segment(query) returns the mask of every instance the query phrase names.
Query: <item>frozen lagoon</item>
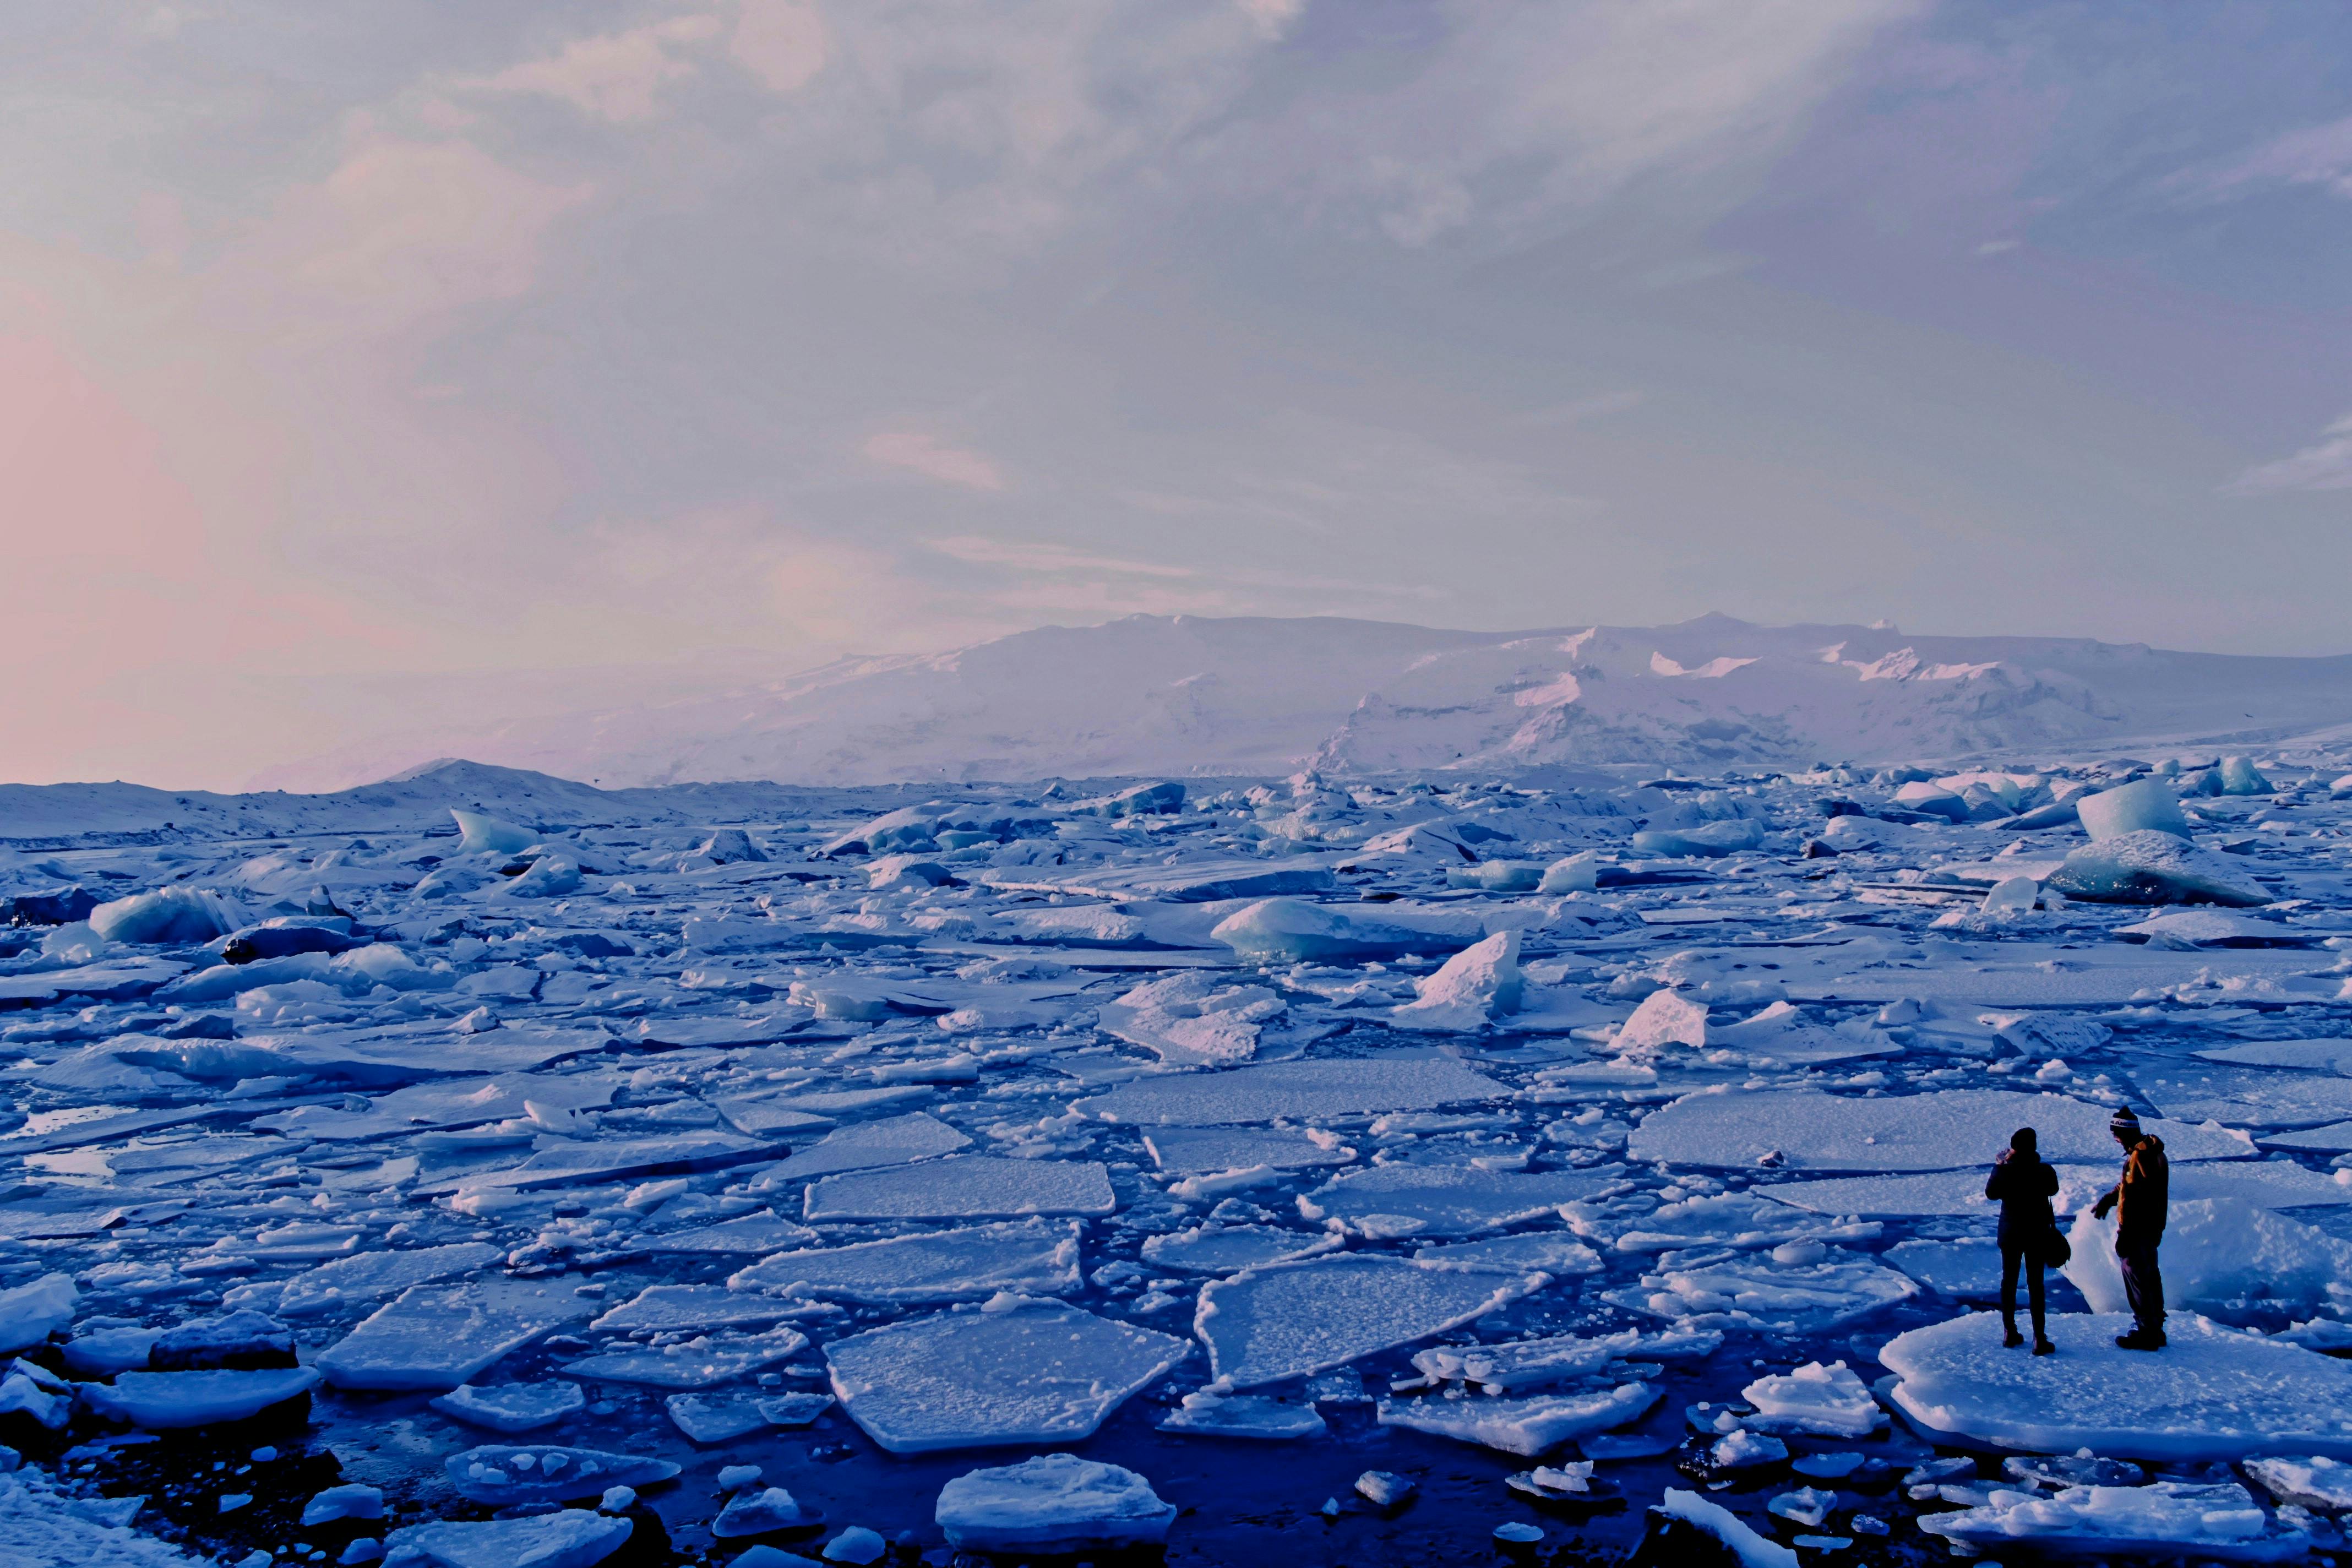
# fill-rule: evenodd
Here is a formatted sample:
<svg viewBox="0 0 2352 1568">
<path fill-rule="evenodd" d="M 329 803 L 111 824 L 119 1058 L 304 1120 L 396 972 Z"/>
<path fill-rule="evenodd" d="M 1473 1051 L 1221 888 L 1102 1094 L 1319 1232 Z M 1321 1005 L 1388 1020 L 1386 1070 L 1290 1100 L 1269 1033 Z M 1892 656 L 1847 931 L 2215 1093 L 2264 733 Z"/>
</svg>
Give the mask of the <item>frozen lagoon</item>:
<svg viewBox="0 0 2352 1568">
<path fill-rule="evenodd" d="M 692 816 L 603 821 L 537 808 L 530 776 L 467 772 L 466 794 L 407 807 L 357 802 L 224 837 L 163 832 L 10 846 L 0 899 L 49 900 L 79 884 L 107 919 L 6 931 L 0 1318 L 26 1356 L 0 1389 L 7 1440 L 67 1493 L 215 1556 L 320 1552 L 497 1511 L 450 1488 L 447 1461 L 491 1444 L 626 1458 L 643 1482 L 559 1547 L 727 1559 L 755 1540 L 814 1558 L 853 1526 L 945 1556 L 940 1494 L 958 1476 L 1066 1451 L 1128 1473 L 1020 1505 L 1075 1541 L 1117 1541 L 1167 1503 L 1171 1562 L 1292 1562 L 1304 1533 L 1343 1562 L 1484 1561 L 1498 1522 L 1616 1554 L 1669 1487 L 1734 1477 L 1709 1499 L 1771 1542 L 1805 1535 L 1942 1549 L 1917 1519 L 1949 1510 L 1999 1480 L 2002 1441 L 2195 1467 L 2267 1445 L 2298 1461 L 2343 1451 L 2289 1396 L 2334 1374 L 2352 1302 L 2314 1283 L 2291 1303 L 2210 1269 L 2219 1323 L 2273 1331 L 2283 1389 L 2230 1369 L 2202 1384 L 2231 1414 L 2170 1417 L 2168 1448 L 2117 1426 L 2020 1426 L 1948 1392 L 1978 1366 L 2056 1379 L 2039 1404 L 2093 1403 L 2101 1324 L 2060 1319 L 2083 1351 L 2026 1367 L 1978 1345 L 1953 1370 L 1888 1347 L 1984 1304 L 1982 1163 L 2028 1121 L 2083 1194 L 2111 1166 L 2105 1113 L 2128 1100 L 2171 1144 L 2179 1201 L 2252 1205 L 2323 1267 L 2351 1233 L 2330 1137 L 2351 1055 L 2340 947 L 2352 934 L 2334 762 L 2261 760 L 2271 794 L 2187 796 L 2182 822 L 2271 902 L 2220 924 L 2144 927 L 2150 908 L 2035 896 L 2084 836 L 2070 821 L 2012 830 L 2056 790 L 2128 775 L 2091 766 L 1948 783 L 1958 809 L 1918 810 L 1920 780 L 1831 774 L 1701 781 L 1283 783 L 1099 798 L 978 789 L 934 803 L 902 792 L 698 791 Z M 1905 1418 L 1851 1437 L 1754 1416 L 1756 1464 L 1719 1468 L 1753 1386 L 1841 1362 Z M 283 1325 L 287 1341 L 215 1346 L 218 1365 L 150 1369 L 157 1332 L 243 1310 Z M 301 1526 L 303 1504 L 337 1482 L 379 1487 L 386 1515 Z M 782 1489 L 793 1517 L 769 1533 L 713 1535 L 722 1503 Z M 1895 1486 L 1941 1439 L 1974 1456 L 1972 1479 Z M 1581 1454 L 1598 1462 L 1595 1493 L 1507 1483 Z M 1632 836 L 1713 824 L 1696 858 L 1645 858 Z M 520 833 L 465 849 L 444 806 L 479 806 Z M 1371 1468 L 1417 1483 L 1402 1505 L 1373 1506 L 1354 1486 Z M 1523 1367 L 1488 1394 L 1448 1368 Z M 289 956 L 221 963 L 235 931 Z M 1269 897 L 1323 914 L 1237 919 Z M 760 1486 L 721 1494 L 727 1467 L 760 1467 Z"/>
</svg>

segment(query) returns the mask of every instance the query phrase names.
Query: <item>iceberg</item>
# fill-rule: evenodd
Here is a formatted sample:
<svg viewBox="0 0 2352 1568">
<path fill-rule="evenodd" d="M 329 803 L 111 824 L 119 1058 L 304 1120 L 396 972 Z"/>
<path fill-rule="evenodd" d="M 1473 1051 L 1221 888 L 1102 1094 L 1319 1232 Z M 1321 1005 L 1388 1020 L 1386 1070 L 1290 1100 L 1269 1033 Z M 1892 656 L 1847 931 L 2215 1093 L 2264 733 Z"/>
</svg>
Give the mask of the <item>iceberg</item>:
<svg viewBox="0 0 2352 1568">
<path fill-rule="evenodd" d="M 2156 1355 L 2118 1349 L 2113 1339 L 2132 1325 L 2127 1316 L 2054 1313 L 2046 1321 L 2057 1354 L 2030 1358 L 2002 1350 L 1998 1315 L 1980 1311 L 1901 1334 L 1885 1345 L 1877 1359 L 1897 1376 L 1888 1398 L 1917 1427 L 1999 1447 L 2049 1453 L 2088 1448 L 2105 1457 L 2170 1462 L 2204 1462 L 2276 1454 L 2352 1458 L 2352 1365 L 2279 1340 L 2232 1330 L 2192 1314 L 2176 1313 L 2167 1321 L 2168 1348 Z"/>
<path fill-rule="evenodd" d="M 2172 1198 L 2160 1256 L 2167 1306 L 2227 1317 L 2252 1305 L 2282 1309 L 2299 1318 L 2310 1316 L 2352 1277 L 2352 1244 L 2235 1196 L 2192 1199 Z M 2114 1252 L 2114 1221 L 2093 1216 L 2087 1206 L 2075 1215 L 2069 1236 L 2073 1256 L 2063 1271 L 2096 1313 L 2122 1313 L 2128 1308 Z"/>
<path fill-rule="evenodd" d="M 249 923 L 249 915 L 233 900 L 218 892 L 174 885 L 96 905 L 88 918 L 90 930 L 100 941 L 133 944 L 195 944 L 229 935 Z"/>
<path fill-rule="evenodd" d="M 1234 912 L 1215 926 L 1210 935 L 1245 960 L 1272 963 L 1328 963 L 1393 959 L 1412 954 L 1452 953 L 1478 941 L 1487 934 L 1476 915 L 1431 912 L 1408 921 L 1392 910 L 1381 916 L 1349 912 L 1334 907 L 1279 897 L 1262 900 Z"/>
<path fill-rule="evenodd" d="M 1033 1220 L 931 1232 L 835 1247 L 775 1254 L 730 1276 L 727 1286 L 734 1290 L 763 1290 L 878 1304 L 903 1304 L 982 1299 L 1004 1292 L 1024 1295 L 1061 1295 L 1078 1289 L 1079 1223 Z"/>
<path fill-rule="evenodd" d="M 1067 1553 L 1117 1552 L 1163 1543 L 1177 1510 L 1159 1498 L 1147 1479 L 1131 1470 L 1064 1453 L 1037 1456 L 1013 1466 L 971 1471 L 946 1482 L 936 1503 L 935 1519 L 952 1549 L 980 1552 Z"/>
<path fill-rule="evenodd" d="M 2094 844 L 2144 830 L 2160 832 L 2185 841 L 2191 837 L 2190 826 L 2180 811 L 2168 782 L 2152 775 L 2110 790 L 2077 795 L 2071 802 Z"/>
<path fill-rule="evenodd" d="M 2218 904 L 2230 907 L 2257 907 L 2273 902 L 2272 895 L 2218 856 L 2168 833 L 2147 828 L 2095 841 L 2070 853 L 2045 885 L 2069 897 L 2095 902 L 2138 904 Z"/>
<path fill-rule="evenodd" d="M 1094 1162 L 1008 1159 L 980 1155 L 961 1155 L 920 1164 L 829 1176 L 810 1184 L 804 1197 L 804 1218 L 813 1222 L 883 1219 L 981 1218 L 1037 1215 L 1108 1215 L 1117 1205 L 1104 1164 Z"/>
<path fill-rule="evenodd" d="M 515 855 L 541 842 L 543 835 L 489 815 L 452 807 L 450 814 L 460 832 L 459 854 Z"/>
<path fill-rule="evenodd" d="M 1370 1354 L 1407 1345 L 1470 1322 L 1544 1286 L 1547 1276 L 1439 1268 L 1383 1256 L 1346 1254 L 1254 1269 L 1202 1287 L 1196 1310 L 1194 1332 L 1209 1349 L 1213 1377 L 1228 1388 L 1245 1389 L 1333 1369 Z"/>
<path fill-rule="evenodd" d="M 1144 1329 L 1112 1322 L 1059 1303 L 996 1298 L 984 1309 L 958 1310 L 895 1324 L 835 1341 L 824 1349 L 835 1394 L 852 1420 L 885 1450 L 898 1455 L 1017 1443 L 1043 1444 L 1083 1440 L 1123 1401 L 1171 1371 L 1191 1352 L 1190 1342 Z"/>
<path fill-rule="evenodd" d="M 1449 959 L 1436 973 L 1416 983 L 1417 1000 L 1390 1011 L 1391 1026 L 1409 1030 L 1440 1032 L 1473 1032 L 1486 1028 L 1500 1016 L 1517 1012 L 1522 1003 L 1523 984 L 1517 962 L 1522 940 L 1517 930 L 1506 930 L 1482 940 Z"/>
<path fill-rule="evenodd" d="M 1760 847 L 1764 838 L 1763 825 L 1750 819 L 1732 819 L 1706 823 L 1688 828 L 1643 830 L 1633 834 L 1630 847 L 1635 856 L 1646 858 L 1717 858 Z"/>
</svg>

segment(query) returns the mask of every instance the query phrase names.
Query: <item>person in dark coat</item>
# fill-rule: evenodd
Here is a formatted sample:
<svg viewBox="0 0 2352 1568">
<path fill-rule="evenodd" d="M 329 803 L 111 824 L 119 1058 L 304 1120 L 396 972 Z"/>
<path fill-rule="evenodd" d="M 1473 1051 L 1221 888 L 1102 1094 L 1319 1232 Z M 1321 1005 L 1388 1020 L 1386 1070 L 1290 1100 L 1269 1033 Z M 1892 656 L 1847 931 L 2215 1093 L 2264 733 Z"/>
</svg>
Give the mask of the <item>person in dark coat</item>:
<svg viewBox="0 0 2352 1568">
<path fill-rule="evenodd" d="M 2155 1352 L 2165 1347 L 2163 1285 L 2158 1265 L 2158 1249 L 2168 1215 L 2168 1163 L 2161 1140 L 2143 1132 L 2135 1112 L 2126 1106 L 2115 1111 L 2109 1128 L 2127 1154 L 2120 1184 L 2098 1200 L 2092 1212 L 2100 1218 L 2113 1211 L 2116 1217 L 2115 1249 L 2136 1326 L 2115 1341 L 2120 1348 Z"/>
<path fill-rule="evenodd" d="M 2036 1130 L 2027 1126 L 2013 1132 L 2010 1147 L 1997 1158 L 1985 1187 L 1986 1197 L 2001 1205 L 1998 1236 L 2002 1262 L 2001 1309 L 2005 1329 L 2004 1346 L 2013 1348 L 2025 1343 L 2016 1326 L 2017 1289 L 2021 1268 L 2025 1271 L 2034 1337 L 2033 1353 L 2040 1356 L 2055 1351 L 2045 1331 L 2044 1246 L 2053 1224 L 2050 1200 L 2060 1185 L 2055 1169 L 2039 1157 Z"/>
</svg>

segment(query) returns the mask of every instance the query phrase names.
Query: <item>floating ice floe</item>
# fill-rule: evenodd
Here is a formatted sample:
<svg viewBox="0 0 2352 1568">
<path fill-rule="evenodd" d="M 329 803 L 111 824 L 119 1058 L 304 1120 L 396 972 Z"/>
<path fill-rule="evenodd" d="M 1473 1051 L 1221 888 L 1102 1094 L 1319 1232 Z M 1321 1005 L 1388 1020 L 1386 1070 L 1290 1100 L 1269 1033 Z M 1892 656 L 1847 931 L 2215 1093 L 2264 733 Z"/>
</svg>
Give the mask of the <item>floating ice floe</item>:
<svg viewBox="0 0 2352 1568">
<path fill-rule="evenodd" d="M 2247 1475 L 2280 1502 L 2315 1511 L 2334 1513 L 2352 1509 L 2352 1464 L 2323 1456 L 2270 1458 L 2247 1461 L 2242 1468 Z"/>
<path fill-rule="evenodd" d="M 643 1331 L 663 1332 L 695 1331 L 773 1323 L 793 1311 L 793 1304 L 710 1285 L 652 1285 L 593 1320 L 588 1326 L 593 1331 L 624 1333 Z"/>
<path fill-rule="evenodd" d="M 2054 1163 L 2107 1161 L 2116 1149 L 2107 1128 L 2110 1109 L 2063 1096 L 1961 1089 L 1874 1099 L 1795 1089 L 1703 1092 L 1684 1097 L 1643 1118 L 1628 1142 L 1629 1159 L 1689 1166 L 1899 1172 L 1983 1168 L 2020 1125 L 2037 1128 L 2042 1157 Z M 2218 1127 L 2149 1121 L 2146 1130 L 2161 1137 L 2175 1163 L 2249 1156 L 2254 1152 L 2246 1135 Z"/>
<path fill-rule="evenodd" d="M 1213 1387 L 1186 1394 L 1158 1426 L 1160 1430 L 1202 1436 L 1263 1441 L 1288 1441 L 1321 1436 L 1328 1430 L 1326 1422 L 1312 1404 L 1291 1403 L 1263 1395 L 1224 1393 Z"/>
<path fill-rule="evenodd" d="M 287 1281 L 274 1310 L 285 1317 L 315 1315 L 394 1295 L 413 1287 L 476 1272 L 501 1255 L 499 1247 L 482 1243 L 453 1243 L 448 1245 L 394 1251 L 368 1252 L 330 1261 Z"/>
<path fill-rule="evenodd" d="M 1603 1266 L 1598 1255 L 1570 1234 L 1559 1232 L 1536 1232 L 1415 1248 L 1414 1260 L 1426 1267 L 1454 1268 L 1517 1273 L 1540 1272 L 1559 1279 L 1599 1272 Z"/>
<path fill-rule="evenodd" d="M 405 1290 L 317 1357 L 316 1365 L 333 1386 L 352 1389 L 441 1391 L 455 1389 L 508 1355 L 558 1330 L 594 1316 L 594 1305 L 573 1295 L 569 1288 L 507 1279 L 458 1287 L 416 1286 Z"/>
<path fill-rule="evenodd" d="M 734 1274 L 727 1282 L 731 1290 L 761 1290 L 873 1303 L 917 1303 L 983 1299 L 1002 1292 L 1039 1296 L 1066 1294 L 1078 1287 L 1079 1226 L 1076 1222 L 1034 1219 L 1018 1223 L 995 1224 L 773 1255 Z"/>
<path fill-rule="evenodd" d="M 951 1152 L 971 1143 L 969 1136 L 926 1112 L 913 1112 L 834 1131 L 810 1147 L 770 1167 L 765 1174 L 770 1183 L 821 1177 L 837 1173 L 866 1170 L 907 1163 Z"/>
<path fill-rule="evenodd" d="M 1799 1568 L 1800 1559 L 1796 1551 L 1763 1537 L 1720 1505 L 1688 1490 L 1668 1488 L 1654 1512 L 1691 1526 L 1703 1535 L 1710 1537 L 1743 1568 Z"/>
<path fill-rule="evenodd" d="M 1117 1207 L 1105 1165 L 1095 1162 L 1006 1159 L 977 1155 L 961 1155 L 916 1165 L 827 1176 L 807 1188 L 803 1217 L 813 1222 L 874 1219 L 979 1218 L 1035 1215 L 1108 1215 Z"/>
<path fill-rule="evenodd" d="M 561 1369 L 571 1376 L 673 1389 L 697 1389 L 730 1382 L 790 1358 L 808 1344 L 806 1336 L 790 1329 L 778 1329 L 765 1334 L 718 1339 L 700 1337 L 683 1343 L 613 1351 L 565 1363 Z"/>
<path fill-rule="evenodd" d="M 1779 1188 L 1760 1188 L 1744 1192 L 1691 1197 L 1666 1204 L 1633 1220 L 1633 1226 L 1613 1237 L 1614 1249 L 1624 1253 L 1656 1252 L 1704 1247 L 1768 1247 L 1796 1240 L 1850 1241 L 1874 1239 L 1881 1228 L 1874 1224 L 1832 1223 L 1775 1200 Z M 1570 1209 L 1568 1216 L 1582 1234 L 1601 1236 L 1603 1228 L 1580 1209 Z"/>
<path fill-rule="evenodd" d="M 1886 1424 L 1886 1416 L 1860 1378 L 1841 1361 L 1825 1365 L 1816 1361 L 1801 1365 L 1789 1373 L 1760 1378 L 1744 1387 L 1742 1397 L 1756 1408 L 1756 1415 L 1742 1419 L 1746 1427 L 1771 1434 L 1864 1437 Z"/>
<path fill-rule="evenodd" d="M 247 1419 L 286 1401 L 306 1395 L 321 1379 L 313 1368 L 272 1368 L 253 1370 L 212 1370 L 121 1373 L 110 1384 L 80 1384 L 79 1397 L 94 1413 L 149 1430 L 178 1429 Z"/>
<path fill-rule="evenodd" d="M 1333 1250 L 1342 1244 L 1339 1237 L 1279 1229 L 1272 1226 L 1248 1224 L 1227 1226 L 1210 1224 L 1147 1237 L 1139 1251 L 1144 1264 L 1185 1272 L 1223 1274 Z"/>
<path fill-rule="evenodd" d="M 1105 1320 L 1059 1303 L 997 1298 L 983 1309 L 954 1310 L 836 1340 L 824 1348 L 835 1394 L 852 1420 L 887 1451 L 902 1454 L 1002 1444 L 1076 1441 L 1090 1436 L 1117 1405 L 1177 1365 L 1191 1351 L 1187 1341 Z"/>
<path fill-rule="evenodd" d="M 1160 1171 L 1179 1173 L 1211 1173 L 1262 1166 L 1276 1170 L 1288 1171 L 1349 1164 L 1357 1154 L 1335 1135 L 1307 1131 L 1268 1128 L 1169 1126 L 1155 1128 L 1144 1135 L 1144 1144 Z"/>
<path fill-rule="evenodd" d="M 1203 1287 L 1196 1310 L 1194 1331 L 1209 1350 L 1213 1377 L 1227 1387 L 1246 1389 L 1328 1370 L 1458 1327 L 1542 1287 L 1546 1276 L 1438 1268 L 1385 1257 L 1352 1254 L 1257 1268 Z"/>
<path fill-rule="evenodd" d="M 971 1471 L 950 1480 L 940 1492 L 934 1517 L 951 1548 L 980 1552 L 1066 1553 L 1115 1552 L 1154 1546 L 1163 1542 L 1177 1510 L 1159 1498 L 1147 1479 L 1130 1470 L 1064 1453 L 1039 1456 L 1012 1466 Z"/>
<path fill-rule="evenodd" d="M 1078 1102 L 1077 1109 L 1102 1121 L 1146 1125 L 1211 1126 L 1288 1120 L 1306 1121 L 1439 1107 L 1501 1097 L 1506 1087 L 1445 1057 L 1400 1059 L 1331 1059 L 1256 1064 L 1223 1071 L 1137 1079 L 1097 1098 Z"/>
<path fill-rule="evenodd" d="M 1615 1170 L 1560 1172 L 1528 1174 L 1492 1172 L 1475 1167 L 1391 1163 L 1344 1173 L 1297 1199 L 1302 1216 L 1351 1235 L 1382 1238 L 1412 1236 L 1438 1237 L 1466 1236 L 1557 1213 L 1560 1205 L 1590 1197 L 1618 1183 L 1622 1173 Z"/>
<path fill-rule="evenodd" d="M 1636 1421 L 1659 1401 L 1663 1391 L 1647 1382 L 1628 1382 L 1605 1389 L 1494 1397 L 1454 1391 L 1421 1397 L 1383 1399 L 1376 1405 L 1376 1420 L 1383 1426 L 1398 1426 L 1479 1445 L 1526 1458 L 1537 1458 L 1568 1441 Z"/>
<path fill-rule="evenodd" d="M 1728 1254 L 1712 1261 L 1685 1254 L 1671 1258 L 1656 1273 L 1643 1276 L 1637 1287 L 1604 1292 L 1604 1299 L 1625 1308 L 1699 1328 L 1738 1328 L 1775 1334 L 1817 1333 L 1870 1314 L 1917 1293 L 1910 1279 L 1867 1259 L 1835 1255 L 1818 1262 L 1789 1262 Z M 1817 1244 L 1801 1244 L 1819 1252 Z"/>
<path fill-rule="evenodd" d="M 578 1384 L 564 1381 L 479 1387 L 464 1384 L 429 1402 L 432 1408 L 470 1425 L 509 1435 L 535 1430 L 577 1414 L 586 1407 L 587 1399 Z"/>
<path fill-rule="evenodd" d="M 50 1271 L 26 1284 L 0 1291 L 0 1353 L 16 1353 L 40 1344 L 72 1323 L 79 1293 L 70 1275 Z"/>
<path fill-rule="evenodd" d="M 528 1517 L 477 1522 L 437 1521 L 394 1530 L 386 1538 L 385 1563 L 392 1568 L 422 1563 L 435 1568 L 593 1568 L 621 1548 L 634 1531 L 634 1521 L 588 1510 L 563 1510 Z"/>
<path fill-rule="evenodd" d="M 1099 1027 L 1110 1035 L 1149 1049 L 1173 1066 L 1230 1066 L 1255 1056 L 1263 1029 L 1287 1010 L 1279 994 L 1265 986 L 1236 984 L 1226 974 L 1192 970 L 1145 983 L 1097 1008 Z"/>
<path fill-rule="evenodd" d="M 2154 1354 L 2116 1348 L 2113 1338 L 2131 1326 L 2129 1317 L 2104 1314 L 2053 1314 L 2046 1321 L 2058 1354 L 2032 1358 L 2003 1350 L 1998 1315 L 1976 1312 L 1897 1336 L 1881 1351 L 1878 1360 L 1897 1376 L 1888 1397 L 1919 1428 L 2001 1447 L 2045 1452 L 2091 1451 L 2122 1458 L 2196 1462 L 2277 1453 L 2352 1458 L 2352 1365 L 2291 1344 L 2231 1329 L 2189 1313 L 2168 1317 L 2168 1349 Z"/>
<path fill-rule="evenodd" d="M 499 1507 L 569 1500 L 596 1496 L 614 1485 L 640 1488 L 677 1477 L 681 1468 L 674 1462 L 640 1456 L 550 1445 L 489 1445 L 469 1448 L 448 1457 L 444 1467 L 453 1487 L 467 1500 Z"/>
<path fill-rule="evenodd" d="M 2158 1481 L 2145 1486 L 2073 1486 L 2051 1494 L 1996 1488 L 1980 1505 L 1921 1517 L 1920 1530 L 1950 1541 L 1956 1549 L 1993 1550 L 2006 1548 L 2067 1556 L 2181 1556 L 2199 1562 L 2261 1563 L 2303 1561 L 2319 1545 L 2335 1543 L 2333 1530 L 2315 1534 L 2309 1521 L 2268 1515 L 2245 1488 L 2233 1482 Z"/>
</svg>

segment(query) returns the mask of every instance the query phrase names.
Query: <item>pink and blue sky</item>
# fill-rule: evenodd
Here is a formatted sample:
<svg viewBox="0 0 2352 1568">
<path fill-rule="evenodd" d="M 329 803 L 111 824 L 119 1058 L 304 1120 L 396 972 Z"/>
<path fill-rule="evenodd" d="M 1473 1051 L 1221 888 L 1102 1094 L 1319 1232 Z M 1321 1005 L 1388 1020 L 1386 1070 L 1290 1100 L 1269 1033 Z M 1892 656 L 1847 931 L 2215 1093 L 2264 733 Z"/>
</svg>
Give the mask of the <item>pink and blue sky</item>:
<svg viewBox="0 0 2352 1568">
<path fill-rule="evenodd" d="M 191 3 L 16 6 L 0 26 L 0 501 L 13 677 L 0 687 L 0 780 L 110 778 L 216 788 L 381 731 L 705 689 L 860 652 L 940 647 L 1030 626 L 1144 613 L 1341 614 L 1480 628 L 1669 621 L 1716 609 L 1761 621 L 1891 619 L 1917 631 L 2074 634 L 2250 653 L 2352 649 L 2352 20 L 2330 5 L 1931 5 L 1923 0 L 1618 0 L 1538 5 L 1386 0 L 987 0 L 352 5 Z"/>
</svg>

